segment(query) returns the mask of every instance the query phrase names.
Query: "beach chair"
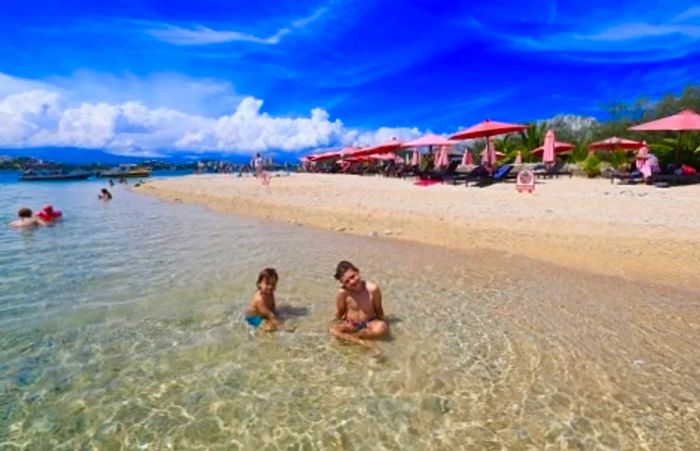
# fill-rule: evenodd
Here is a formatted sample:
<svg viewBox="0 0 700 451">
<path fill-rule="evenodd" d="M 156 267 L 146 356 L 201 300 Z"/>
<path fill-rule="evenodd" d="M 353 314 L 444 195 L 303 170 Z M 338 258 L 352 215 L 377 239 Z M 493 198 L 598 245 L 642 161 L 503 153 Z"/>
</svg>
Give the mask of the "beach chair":
<svg viewBox="0 0 700 451">
<path fill-rule="evenodd" d="M 475 181 L 475 186 L 482 187 L 488 186 L 494 183 L 502 182 L 506 180 L 510 174 L 514 167 L 514 165 L 510 164 L 505 164 L 496 169 L 493 175 L 488 175 L 479 177 Z"/>
<path fill-rule="evenodd" d="M 663 187 L 667 186 L 686 185 L 700 183 L 700 174 L 657 174 L 652 177 L 651 183 L 657 186 Z"/>
<path fill-rule="evenodd" d="M 539 165 L 535 167 L 534 172 L 537 177 L 546 178 L 556 178 L 560 175 L 568 175 L 570 179 L 573 175 L 573 171 L 567 169 L 567 164 L 562 161 L 557 161 L 554 165 L 547 167 L 544 165 Z"/>
<path fill-rule="evenodd" d="M 627 172 L 619 171 L 614 171 L 609 175 L 610 179 L 610 183 L 614 184 L 615 180 L 619 180 L 619 184 L 630 184 L 643 183 L 643 177 L 640 171 L 635 171 Z"/>
<path fill-rule="evenodd" d="M 460 172 L 455 172 L 455 174 L 446 179 L 445 182 L 455 185 L 462 183 L 466 185 L 470 182 L 474 182 L 481 177 L 485 177 L 489 176 L 489 171 L 485 167 L 481 166 L 475 166 L 471 171 L 459 173 Z"/>
<path fill-rule="evenodd" d="M 430 180 L 444 182 L 449 181 L 451 177 L 454 177 L 456 173 L 456 170 L 460 163 L 459 161 L 451 161 L 448 166 L 443 169 L 435 171 L 425 171 L 421 173 L 417 174 L 420 178 Z"/>
</svg>

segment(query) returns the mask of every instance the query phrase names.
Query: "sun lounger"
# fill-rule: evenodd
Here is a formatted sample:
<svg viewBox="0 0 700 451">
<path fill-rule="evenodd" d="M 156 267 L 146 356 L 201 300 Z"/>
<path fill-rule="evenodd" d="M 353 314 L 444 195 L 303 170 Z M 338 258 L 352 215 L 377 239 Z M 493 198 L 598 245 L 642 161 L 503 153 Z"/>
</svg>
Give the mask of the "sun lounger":
<svg viewBox="0 0 700 451">
<path fill-rule="evenodd" d="M 445 183 L 450 183 L 456 185 L 463 182 L 466 186 L 470 182 L 475 182 L 481 177 L 486 177 L 489 175 L 488 171 L 485 167 L 481 166 L 475 166 L 471 171 L 459 173 L 457 172 L 445 180 Z"/>
<path fill-rule="evenodd" d="M 636 171 L 628 172 L 614 171 L 610 176 L 610 180 L 611 184 L 614 184 L 615 180 L 618 180 L 620 184 L 630 184 L 643 183 L 643 177 L 640 171 Z"/>
<path fill-rule="evenodd" d="M 496 170 L 492 176 L 481 176 L 475 180 L 475 186 L 482 187 L 488 186 L 494 183 L 505 181 L 508 177 L 514 166 L 510 164 L 505 164 L 496 169 Z M 468 186 L 469 181 L 467 181 Z"/>
<path fill-rule="evenodd" d="M 441 170 L 435 171 L 427 171 L 416 173 L 421 179 L 436 180 L 443 182 L 447 181 L 456 174 L 456 169 L 460 163 L 459 161 L 451 161 L 447 167 Z"/>
<path fill-rule="evenodd" d="M 700 183 L 700 174 L 657 174 L 652 177 L 652 182 L 654 185 L 665 184 L 666 186 L 695 184 Z"/>
<path fill-rule="evenodd" d="M 534 172 L 537 177 L 548 178 L 555 178 L 561 175 L 568 175 L 570 179 L 574 173 L 566 168 L 566 163 L 560 161 L 549 167 L 545 167 L 544 165 L 539 165 L 535 167 Z"/>
</svg>

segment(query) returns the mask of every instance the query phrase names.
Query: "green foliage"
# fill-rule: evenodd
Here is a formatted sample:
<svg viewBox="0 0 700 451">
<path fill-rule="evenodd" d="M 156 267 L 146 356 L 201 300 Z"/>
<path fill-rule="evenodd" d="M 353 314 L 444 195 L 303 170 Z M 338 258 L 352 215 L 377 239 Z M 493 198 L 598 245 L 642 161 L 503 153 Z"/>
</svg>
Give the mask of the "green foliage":
<svg viewBox="0 0 700 451">
<path fill-rule="evenodd" d="M 519 132 L 520 142 L 521 146 L 526 149 L 531 150 L 540 146 L 544 143 L 544 139 L 547 129 L 547 124 L 543 122 L 539 124 L 537 123 L 532 123 L 528 124 L 527 130 Z"/>
<path fill-rule="evenodd" d="M 587 158 L 588 154 L 587 144 L 580 141 L 572 151 L 571 156 L 571 161 L 575 163 L 579 163 L 584 161 Z"/>
<path fill-rule="evenodd" d="M 628 165 L 629 161 L 627 152 L 623 151 L 616 151 L 609 154 L 609 162 L 612 167 L 617 170 L 624 169 Z"/>
<path fill-rule="evenodd" d="M 595 153 L 590 153 L 586 158 L 581 165 L 581 168 L 586 175 L 591 178 L 600 175 L 601 171 L 601 161 Z"/>
</svg>

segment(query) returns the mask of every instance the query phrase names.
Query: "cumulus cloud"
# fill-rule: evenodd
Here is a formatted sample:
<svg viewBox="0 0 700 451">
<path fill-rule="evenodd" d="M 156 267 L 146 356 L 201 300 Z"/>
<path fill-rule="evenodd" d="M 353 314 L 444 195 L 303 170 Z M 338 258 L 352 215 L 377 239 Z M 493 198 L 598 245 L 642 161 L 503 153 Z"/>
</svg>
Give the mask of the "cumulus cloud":
<svg viewBox="0 0 700 451">
<path fill-rule="evenodd" d="M 331 119 L 328 112 L 320 108 L 313 108 L 307 117 L 273 116 L 263 111 L 263 100 L 245 96 L 230 113 L 211 118 L 166 107 L 151 107 L 138 100 L 118 102 L 98 101 L 76 101 L 74 93 L 44 84 L 34 84 L 5 76 L 13 81 L 4 87 L 6 93 L 13 88 L 20 91 L 0 96 L 0 146 L 18 148 L 44 146 L 69 146 L 92 149 L 101 149 L 113 153 L 132 155 L 148 155 L 215 151 L 234 154 L 248 154 L 255 151 L 277 151 L 294 152 L 323 147 L 350 145 L 373 145 L 393 138 L 410 139 L 421 134 L 417 128 L 380 128 L 369 132 L 345 127 L 340 119 Z"/>
</svg>

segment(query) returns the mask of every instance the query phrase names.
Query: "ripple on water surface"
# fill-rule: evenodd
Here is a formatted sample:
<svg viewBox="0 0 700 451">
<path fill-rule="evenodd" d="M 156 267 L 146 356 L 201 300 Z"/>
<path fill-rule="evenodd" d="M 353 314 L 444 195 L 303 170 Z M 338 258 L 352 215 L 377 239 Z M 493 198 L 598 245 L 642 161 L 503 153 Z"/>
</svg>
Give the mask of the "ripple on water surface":
<svg viewBox="0 0 700 451">
<path fill-rule="evenodd" d="M 0 443 L 3 448 L 72 449 L 93 445 L 99 449 L 139 448 L 284 449 L 299 446 L 322 449 L 532 449 L 568 447 L 586 449 L 691 449 L 699 440 L 700 359 L 694 348 L 700 336 L 699 304 L 695 294 L 580 273 L 501 254 L 478 252 L 466 254 L 370 237 L 365 238 L 221 215 L 193 206 L 165 203 L 115 188 L 115 199 L 107 205 L 95 201 L 98 183 L 32 188 L 11 185 L 0 200 L 0 211 L 14 211 L 19 201 L 37 206 L 49 200 L 63 209 L 66 221 L 54 227 L 28 232 L 0 231 L 0 261 L 4 269 L 0 308 Z M 392 327 L 392 338 L 380 344 L 385 356 L 372 360 L 359 349 L 329 339 L 325 330 L 333 311 L 334 267 L 339 259 L 350 259 L 381 286 Z M 243 324 L 242 310 L 253 292 L 257 270 L 270 264 L 279 270 L 278 302 L 296 307 L 287 311 L 298 328 L 294 333 L 255 334 Z"/>
</svg>

